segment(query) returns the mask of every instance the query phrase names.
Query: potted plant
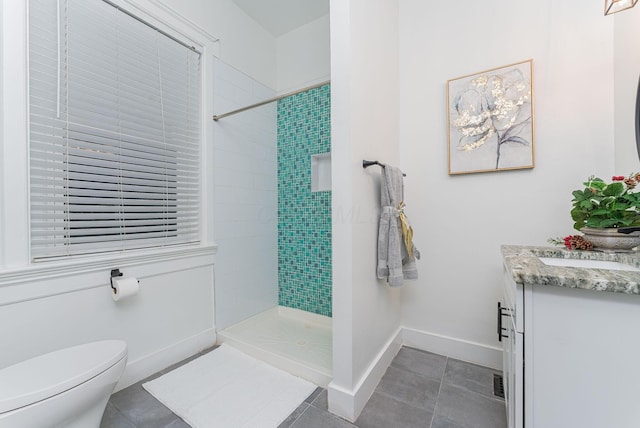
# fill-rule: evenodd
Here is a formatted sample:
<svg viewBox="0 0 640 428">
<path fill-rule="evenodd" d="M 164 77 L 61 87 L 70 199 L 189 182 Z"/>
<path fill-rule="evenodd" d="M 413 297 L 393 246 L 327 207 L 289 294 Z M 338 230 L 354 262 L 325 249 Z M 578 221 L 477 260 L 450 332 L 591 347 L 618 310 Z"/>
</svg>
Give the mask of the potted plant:
<svg viewBox="0 0 640 428">
<path fill-rule="evenodd" d="M 574 228 L 584 233 L 586 239 L 593 243 L 596 248 L 616 250 L 630 249 L 640 244 L 640 232 L 635 232 L 631 234 L 618 233 L 621 228 L 627 227 L 640 226 L 640 193 L 633 191 L 640 182 L 640 174 L 632 174 L 628 177 L 620 176 L 614 176 L 609 184 L 598 177 L 592 176 L 584 183 L 584 189 L 573 191 L 571 216 L 574 221 Z"/>
</svg>

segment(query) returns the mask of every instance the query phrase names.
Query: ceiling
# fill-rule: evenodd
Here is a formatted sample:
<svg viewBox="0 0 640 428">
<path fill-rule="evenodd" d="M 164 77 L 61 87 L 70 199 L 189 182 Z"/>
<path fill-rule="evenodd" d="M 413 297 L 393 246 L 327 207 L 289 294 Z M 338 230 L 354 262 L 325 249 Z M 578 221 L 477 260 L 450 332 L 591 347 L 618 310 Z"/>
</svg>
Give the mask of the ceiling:
<svg viewBox="0 0 640 428">
<path fill-rule="evenodd" d="M 329 13 L 329 0 L 233 0 L 234 3 L 275 37 L 277 37 L 317 19 Z"/>
</svg>

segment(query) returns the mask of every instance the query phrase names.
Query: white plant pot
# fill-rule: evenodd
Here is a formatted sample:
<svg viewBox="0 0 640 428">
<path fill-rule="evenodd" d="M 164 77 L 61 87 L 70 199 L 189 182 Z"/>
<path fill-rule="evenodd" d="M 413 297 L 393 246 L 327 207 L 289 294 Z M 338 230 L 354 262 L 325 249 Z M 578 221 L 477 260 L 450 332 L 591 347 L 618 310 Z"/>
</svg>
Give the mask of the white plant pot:
<svg viewBox="0 0 640 428">
<path fill-rule="evenodd" d="M 579 230 L 584 234 L 584 239 L 590 241 L 594 246 L 594 248 L 605 251 L 628 251 L 640 245 L 640 232 L 635 232 L 628 234 L 619 233 L 617 228 L 598 228 L 584 227 Z"/>
</svg>

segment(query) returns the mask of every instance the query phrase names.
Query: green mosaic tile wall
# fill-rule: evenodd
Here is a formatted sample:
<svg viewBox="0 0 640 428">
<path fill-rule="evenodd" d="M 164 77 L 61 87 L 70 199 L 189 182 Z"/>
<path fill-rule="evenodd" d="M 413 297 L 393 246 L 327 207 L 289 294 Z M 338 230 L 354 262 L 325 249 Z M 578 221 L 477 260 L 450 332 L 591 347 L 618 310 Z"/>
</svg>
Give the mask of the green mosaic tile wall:
<svg viewBox="0 0 640 428">
<path fill-rule="evenodd" d="M 278 124 L 277 129 L 278 151 L 278 255 L 279 305 L 327 316 L 332 315 L 331 238 L 331 191 L 311 192 L 311 155 L 330 152 L 330 86 L 326 85 L 321 87 L 278 101 Z"/>
</svg>

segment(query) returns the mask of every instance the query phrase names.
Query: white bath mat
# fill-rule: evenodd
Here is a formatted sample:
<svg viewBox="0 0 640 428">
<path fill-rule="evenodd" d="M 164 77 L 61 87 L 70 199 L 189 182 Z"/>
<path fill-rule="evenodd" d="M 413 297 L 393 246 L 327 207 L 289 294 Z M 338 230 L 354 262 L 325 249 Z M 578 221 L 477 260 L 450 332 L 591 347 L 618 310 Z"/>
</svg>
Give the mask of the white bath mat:
<svg viewBox="0 0 640 428">
<path fill-rule="evenodd" d="M 315 390 L 316 385 L 255 359 L 228 345 L 224 344 L 214 350 L 158 378 L 144 384 L 143 387 L 166 406 L 195 428 L 275 428 Z"/>
</svg>

